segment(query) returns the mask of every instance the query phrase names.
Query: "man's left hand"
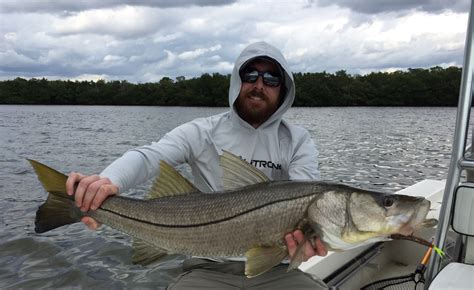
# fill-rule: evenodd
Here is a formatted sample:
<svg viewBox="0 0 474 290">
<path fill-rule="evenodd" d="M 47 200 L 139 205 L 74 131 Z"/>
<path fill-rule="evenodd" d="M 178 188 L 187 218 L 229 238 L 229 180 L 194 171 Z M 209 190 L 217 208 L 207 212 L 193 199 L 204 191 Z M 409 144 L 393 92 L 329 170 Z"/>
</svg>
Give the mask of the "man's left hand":
<svg viewBox="0 0 474 290">
<path fill-rule="evenodd" d="M 304 261 L 306 261 L 313 256 L 317 255 L 318 256 L 326 256 L 328 251 L 327 251 L 326 247 L 319 238 L 315 238 L 314 243 L 314 248 L 310 241 L 305 240 L 304 235 L 301 230 L 295 230 L 295 231 L 286 235 L 285 239 L 289 254 L 290 258 L 294 258 L 293 257 L 297 248 L 301 243 L 305 243 L 303 247 L 304 247 Z"/>
</svg>

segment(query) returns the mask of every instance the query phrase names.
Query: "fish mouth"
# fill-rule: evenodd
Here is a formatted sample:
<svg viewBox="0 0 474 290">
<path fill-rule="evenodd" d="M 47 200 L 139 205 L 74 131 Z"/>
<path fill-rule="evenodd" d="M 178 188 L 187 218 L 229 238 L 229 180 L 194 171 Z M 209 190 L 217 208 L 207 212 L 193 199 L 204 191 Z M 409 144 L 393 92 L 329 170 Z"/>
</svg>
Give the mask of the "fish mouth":
<svg viewBox="0 0 474 290">
<path fill-rule="evenodd" d="M 405 236 L 413 235 L 414 231 L 420 228 L 429 227 L 434 227 L 437 223 L 437 219 L 425 219 L 430 209 L 430 204 L 431 204 L 429 200 L 424 199 L 417 208 L 410 221 L 401 228 L 400 227 L 399 233 Z"/>
<path fill-rule="evenodd" d="M 400 228 L 398 232 L 398 233 L 404 236 L 410 236 L 414 234 L 415 229 L 411 224 L 407 224 Z"/>
<path fill-rule="evenodd" d="M 420 202 L 418 207 L 415 210 L 415 212 L 410 222 L 410 225 L 415 226 L 422 223 L 426 218 L 427 215 L 429 211 L 430 205 L 430 201 L 429 201 L 425 199 Z"/>
<path fill-rule="evenodd" d="M 438 220 L 434 218 L 429 218 L 431 219 L 425 219 L 421 224 L 420 222 L 419 227 L 429 228 L 432 227 L 436 226 L 438 224 Z"/>
</svg>

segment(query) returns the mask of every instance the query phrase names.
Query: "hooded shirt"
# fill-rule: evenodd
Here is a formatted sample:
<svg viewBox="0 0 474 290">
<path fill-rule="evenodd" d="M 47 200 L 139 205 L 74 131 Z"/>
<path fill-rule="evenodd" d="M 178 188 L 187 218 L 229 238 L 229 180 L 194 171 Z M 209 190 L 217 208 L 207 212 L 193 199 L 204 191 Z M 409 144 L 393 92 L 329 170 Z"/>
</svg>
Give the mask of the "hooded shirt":
<svg viewBox="0 0 474 290">
<path fill-rule="evenodd" d="M 244 159 L 266 174 L 272 180 L 318 180 L 320 177 L 318 169 L 318 152 L 308 132 L 303 128 L 293 125 L 282 119 L 283 115 L 291 106 L 295 97 L 295 89 L 293 76 L 284 57 L 278 49 L 264 42 L 257 42 L 246 47 L 237 59 L 230 78 L 229 99 L 230 110 L 224 113 L 204 118 L 199 118 L 179 126 L 168 133 L 160 140 L 149 145 L 130 150 L 106 168 L 100 175 L 108 178 L 119 187 L 119 191 L 123 192 L 158 175 L 160 159 L 173 166 L 185 163 L 190 165 L 194 179 L 194 184 L 200 191 L 207 192 L 223 190 L 221 179 L 222 173 L 219 164 L 219 157 L 224 149 Z M 270 58 L 278 62 L 283 70 L 286 93 L 282 103 L 272 116 L 257 128 L 253 127 L 239 116 L 234 107 L 234 103 L 239 95 L 242 82 L 239 73 L 241 67 L 256 57 L 265 57 Z"/>
</svg>

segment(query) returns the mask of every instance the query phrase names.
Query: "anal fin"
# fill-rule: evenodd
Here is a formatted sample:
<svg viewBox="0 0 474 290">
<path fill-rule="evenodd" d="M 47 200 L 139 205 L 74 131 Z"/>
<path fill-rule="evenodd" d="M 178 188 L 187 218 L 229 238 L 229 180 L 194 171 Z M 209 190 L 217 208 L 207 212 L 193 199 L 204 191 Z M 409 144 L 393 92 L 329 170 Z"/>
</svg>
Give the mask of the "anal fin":
<svg viewBox="0 0 474 290">
<path fill-rule="evenodd" d="M 133 239 L 133 255 L 132 260 L 134 264 L 144 265 L 142 266 L 148 265 L 161 259 L 168 255 L 168 254 L 161 249 L 159 249 L 140 239 Z"/>
</svg>

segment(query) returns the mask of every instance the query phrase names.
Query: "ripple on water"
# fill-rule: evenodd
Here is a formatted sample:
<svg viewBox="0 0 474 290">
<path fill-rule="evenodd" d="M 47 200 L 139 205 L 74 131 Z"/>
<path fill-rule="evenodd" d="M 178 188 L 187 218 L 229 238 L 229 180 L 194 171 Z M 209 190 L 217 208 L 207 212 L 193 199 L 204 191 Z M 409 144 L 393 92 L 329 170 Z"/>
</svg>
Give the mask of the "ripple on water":
<svg viewBox="0 0 474 290">
<path fill-rule="evenodd" d="M 67 262 L 65 258 L 59 255 L 62 249 L 51 242 L 46 242 L 31 238 L 21 238 L 0 244 L 1 249 L 0 253 L 0 272 L 4 274 L 0 282 L 0 286 L 5 288 L 20 287 L 27 287 L 29 282 L 39 279 L 48 279 L 64 274 L 70 269 L 71 264 Z"/>
</svg>

